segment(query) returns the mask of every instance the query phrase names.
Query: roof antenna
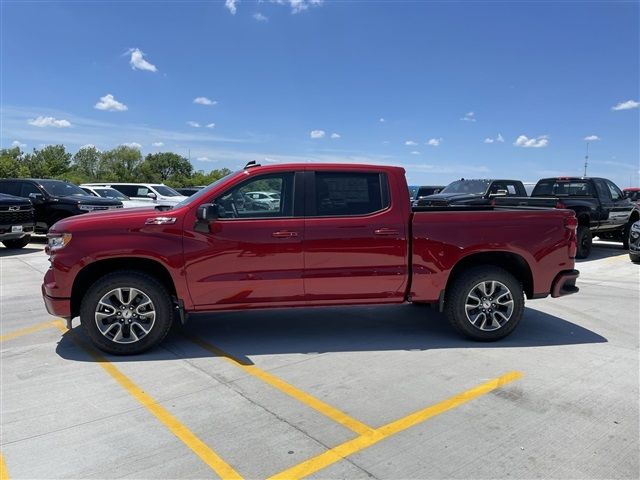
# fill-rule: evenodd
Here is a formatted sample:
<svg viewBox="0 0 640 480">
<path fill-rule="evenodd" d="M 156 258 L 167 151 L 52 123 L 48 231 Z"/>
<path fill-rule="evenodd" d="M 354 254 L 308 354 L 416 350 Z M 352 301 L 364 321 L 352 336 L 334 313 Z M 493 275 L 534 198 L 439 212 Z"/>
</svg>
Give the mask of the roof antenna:
<svg viewBox="0 0 640 480">
<path fill-rule="evenodd" d="M 255 167 L 262 166 L 259 164 L 254 160 L 252 160 L 247 163 L 244 168 L 245 170 L 248 169 Z"/>
</svg>

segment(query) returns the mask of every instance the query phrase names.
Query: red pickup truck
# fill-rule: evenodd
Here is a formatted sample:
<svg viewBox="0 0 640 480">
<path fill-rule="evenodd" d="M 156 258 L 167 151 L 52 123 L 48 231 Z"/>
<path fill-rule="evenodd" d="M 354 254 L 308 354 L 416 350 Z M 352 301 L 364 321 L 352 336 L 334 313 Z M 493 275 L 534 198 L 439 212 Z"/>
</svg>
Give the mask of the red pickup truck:
<svg viewBox="0 0 640 480">
<path fill-rule="evenodd" d="M 292 164 L 248 167 L 223 178 L 175 206 L 87 214 L 62 220 L 50 229 L 47 248 L 51 264 L 41 289 L 48 312 L 68 320 L 79 315 L 85 331 L 98 348 L 117 355 L 139 353 L 162 342 L 173 321 L 184 321 L 189 313 L 244 309 L 367 304 L 425 303 L 438 305 L 458 332 L 475 340 L 491 341 L 503 338 L 514 330 L 523 315 L 524 298 L 556 297 L 577 292 L 575 263 L 577 222 L 573 211 L 479 206 L 411 208 L 403 168 L 383 166 L 334 164 Z M 268 204 L 254 200 L 250 192 L 267 192 L 275 201 Z"/>
</svg>

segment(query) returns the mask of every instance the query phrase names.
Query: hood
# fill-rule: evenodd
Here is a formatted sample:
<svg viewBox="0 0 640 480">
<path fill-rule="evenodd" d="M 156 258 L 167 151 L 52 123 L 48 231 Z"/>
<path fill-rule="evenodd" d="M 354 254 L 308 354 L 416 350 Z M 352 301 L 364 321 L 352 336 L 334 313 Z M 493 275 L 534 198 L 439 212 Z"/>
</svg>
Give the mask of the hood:
<svg viewBox="0 0 640 480">
<path fill-rule="evenodd" d="M 145 227 L 145 222 L 148 218 L 157 217 L 176 217 L 178 223 L 184 212 L 176 210 L 161 211 L 153 208 L 149 205 L 143 207 L 133 208 L 125 208 L 113 210 L 94 212 L 69 217 L 59 221 L 49 231 L 53 233 L 68 232 L 68 233 L 79 232 L 90 230 L 94 232 L 110 230 L 122 230 L 126 231 L 134 229 L 140 229 Z"/>
<path fill-rule="evenodd" d="M 17 205 L 20 206 L 31 205 L 30 201 L 24 198 L 14 196 L 0 193 L 0 206 L 13 206 Z"/>
<path fill-rule="evenodd" d="M 109 206 L 117 206 L 123 203 L 118 200 L 106 198 L 98 197 L 90 195 L 71 195 L 73 196 L 59 197 L 53 196 L 58 202 L 67 203 L 81 204 L 86 205 Z"/>
<path fill-rule="evenodd" d="M 481 198 L 483 197 L 483 194 L 464 193 L 439 193 L 421 198 L 422 203 L 423 202 L 438 201 L 457 202 L 470 199 Z"/>
</svg>

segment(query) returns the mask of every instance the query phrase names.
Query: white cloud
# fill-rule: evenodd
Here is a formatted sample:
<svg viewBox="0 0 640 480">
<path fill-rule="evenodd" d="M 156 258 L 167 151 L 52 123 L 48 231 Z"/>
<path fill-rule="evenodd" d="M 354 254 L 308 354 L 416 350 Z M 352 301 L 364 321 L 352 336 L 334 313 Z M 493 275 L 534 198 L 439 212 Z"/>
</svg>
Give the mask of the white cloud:
<svg viewBox="0 0 640 480">
<path fill-rule="evenodd" d="M 415 155 L 420 155 L 420 152 L 418 151 L 411 151 L 410 154 Z"/>
<path fill-rule="evenodd" d="M 125 111 L 129 108 L 124 104 L 116 100 L 112 94 L 108 94 L 100 98 L 100 100 L 95 104 L 94 108 L 99 110 L 110 111 Z"/>
<path fill-rule="evenodd" d="M 142 147 L 142 145 L 136 142 L 129 142 L 127 143 L 123 143 L 119 145 L 122 146 L 123 146 L 140 150 Z"/>
<path fill-rule="evenodd" d="M 237 9 L 236 4 L 238 0 L 225 0 L 225 6 L 229 11 L 231 14 L 235 15 L 237 11 Z"/>
<path fill-rule="evenodd" d="M 525 135 L 520 135 L 514 143 L 515 146 L 527 148 L 539 148 L 548 146 L 549 140 L 548 135 L 544 135 L 536 137 L 529 138 Z"/>
<path fill-rule="evenodd" d="M 196 104 L 208 106 L 212 106 L 217 104 L 217 101 L 210 100 L 209 98 L 205 97 L 198 97 L 194 98 L 193 103 Z"/>
<path fill-rule="evenodd" d="M 28 123 L 33 126 L 40 127 L 47 127 L 66 128 L 71 127 L 71 123 L 69 121 L 62 119 L 58 119 L 51 117 L 38 116 L 36 119 L 32 119 L 28 120 Z"/>
<path fill-rule="evenodd" d="M 385 123 L 386 119 L 385 121 L 385 118 L 381 117 L 380 119 L 379 117 L 379 122 L 381 123 Z"/>
<path fill-rule="evenodd" d="M 489 137 L 485 138 L 484 143 L 488 144 L 497 143 L 504 143 L 504 137 L 499 133 L 496 138 Z"/>
<path fill-rule="evenodd" d="M 205 156 L 200 156 L 202 157 L 197 157 L 197 160 L 200 161 L 209 161 L 209 158 Z"/>
<path fill-rule="evenodd" d="M 406 146 L 417 146 L 418 144 L 418 143 L 412 140 L 408 140 L 404 142 L 405 147 Z"/>
<path fill-rule="evenodd" d="M 254 14 L 253 13 L 253 17 L 256 21 L 261 22 L 268 22 L 268 17 L 259 12 Z"/>
<path fill-rule="evenodd" d="M 190 126 L 196 128 L 200 128 L 201 125 L 197 122 L 193 121 L 187 121 L 186 123 Z"/>
<path fill-rule="evenodd" d="M 215 128 L 216 124 L 214 123 L 209 123 L 205 125 L 206 128 L 210 128 L 211 129 Z"/>
<path fill-rule="evenodd" d="M 476 122 L 475 113 L 472 111 L 468 112 L 460 119 L 460 120 L 472 122 Z"/>
<path fill-rule="evenodd" d="M 310 138 L 315 139 L 320 139 L 325 137 L 326 133 L 324 130 L 312 130 L 310 133 Z"/>
<path fill-rule="evenodd" d="M 632 100 L 629 100 L 625 102 L 621 102 L 611 108 L 615 111 L 634 109 L 640 107 L 640 102 Z"/>
<path fill-rule="evenodd" d="M 441 137 L 439 138 L 433 138 L 429 139 L 426 143 L 426 145 L 436 147 L 440 145 L 442 143 L 443 139 Z"/>
<path fill-rule="evenodd" d="M 11 143 L 12 148 L 13 147 L 18 147 L 21 149 L 27 147 L 27 144 L 22 143 L 17 140 L 16 140 Z"/>
<path fill-rule="evenodd" d="M 87 149 L 97 149 L 97 147 L 93 144 L 86 144 L 81 146 L 80 146 L 78 150 Z"/>
<path fill-rule="evenodd" d="M 333 139 L 340 139 L 341 137 L 341 135 L 337 133 L 332 133 L 330 137 Z"/>
<path fill-rule="evenodd" d="M 302 11 L 306 10 L 311 7 L 315 7 L 323 5 L 323 0 L 270 0 L 272 4 L 273 3 L 280 5 L 289 5 L 291 8 L 291 13 L 296 14 Z M 231 1 L 233 0 L 226 0 Z"/>
<path fill-rule="evenodd" d="M 584 138 L 585 141 L 598 141 L 602 139 L 599 136 L 595 135 L 591 135 Z"/>
<path fill-rule="evenodd" d="M 156 66 L 147 61 L 144 57 L 145 54 L 138 48 L 133 48 L 128 51 L 131 55 L 129 62 L 133 70 L 142 70 L 154 72 L 158 72 Z"/>
<path fill-rule="evenodd" d="M 156 147 L 160 147 L 164 146 L 164 143 L 162 142 L 155 142 L 151 144 L 153 145 L 152 146 Z"/>
</svg>

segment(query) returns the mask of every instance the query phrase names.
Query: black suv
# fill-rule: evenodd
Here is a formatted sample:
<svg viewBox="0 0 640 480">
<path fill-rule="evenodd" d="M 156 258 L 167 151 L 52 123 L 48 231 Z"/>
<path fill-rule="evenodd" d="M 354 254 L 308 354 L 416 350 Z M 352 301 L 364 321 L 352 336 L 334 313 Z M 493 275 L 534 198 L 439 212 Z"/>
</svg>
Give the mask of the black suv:
<svg viewBox="0 0 640 480">
<path fill-rule="evenodd" d="M 89 195 L 79 187 L 71 183 L 59 180 L 41 179 L 1 179 L 0 184 L 0 193 L 7 194 L 30 199 L 35 209 L 35 233 L 46 233 L 53 224 L 62 219 L 71 216 L 89 212 L 117 209 L 122 208 L 122 203 L 117 200 L 97 197 Z"/>
<path fill-rule="evenodd" d="M 30 201 L 25 199 L 10 195 L 0 194 L 0 241 L 8 248 L 21 248 L 27 245 L 30 240 L 30 235 L 34 230 L 34 210 Z"/>
</svg>

